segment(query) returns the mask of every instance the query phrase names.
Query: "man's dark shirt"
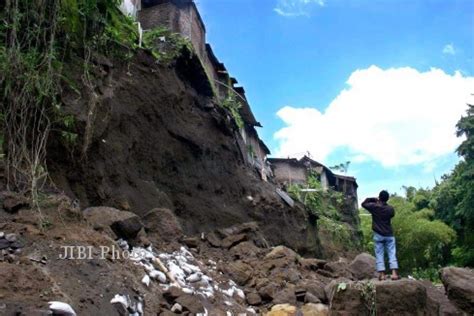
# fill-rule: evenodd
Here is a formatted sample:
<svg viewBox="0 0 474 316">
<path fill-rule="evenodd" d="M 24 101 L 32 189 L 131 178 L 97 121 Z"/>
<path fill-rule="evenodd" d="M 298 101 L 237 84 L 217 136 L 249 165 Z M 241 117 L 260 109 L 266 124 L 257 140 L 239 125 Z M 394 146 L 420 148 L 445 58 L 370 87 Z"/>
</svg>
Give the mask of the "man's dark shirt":
<svg viewBox="0 0 474 316">
<path fill-rule="evenodd" d="M 373 231 L 383 236 L 393 236 L 393 231 L 391 225 L 391 218 L 395 215 L 394 208 L 386 203 L 382 202 L 375 198 L 368 198 L 362 203 L 362 207 L 363 207 L 372 214 L 372 227 Z"/>
</svg>

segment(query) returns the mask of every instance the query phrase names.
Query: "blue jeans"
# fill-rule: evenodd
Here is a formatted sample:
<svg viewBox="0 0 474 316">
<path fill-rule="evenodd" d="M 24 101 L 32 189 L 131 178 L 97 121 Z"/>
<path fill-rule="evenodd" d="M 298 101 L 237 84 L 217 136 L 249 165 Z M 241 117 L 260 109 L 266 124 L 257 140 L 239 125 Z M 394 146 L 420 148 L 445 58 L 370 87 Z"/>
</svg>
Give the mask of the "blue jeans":
<svg viewBox="0 0 474 316">
<path fill-rule="evenodd" d="M 396 242 L 395 237 L 391 236 L 390 237 L 384 236 L 374 232 L 373 241 L 374 239 L 376 262 L 376 268 L 378 272 L 385 271 L 384 250 L 386 250 L 388 254 L 389 262 L 390 269 L 398 269 L 398 262 L 396 256 Z"/>
</svg>

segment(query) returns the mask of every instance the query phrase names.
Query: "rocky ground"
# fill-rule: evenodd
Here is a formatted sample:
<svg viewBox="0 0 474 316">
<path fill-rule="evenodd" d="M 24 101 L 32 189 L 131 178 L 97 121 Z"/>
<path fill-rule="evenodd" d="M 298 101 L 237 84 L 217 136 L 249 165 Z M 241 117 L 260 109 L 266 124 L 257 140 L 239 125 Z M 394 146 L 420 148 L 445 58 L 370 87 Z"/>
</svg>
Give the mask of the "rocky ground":
<svg viewBox="0 0 474 316">
<path fill-rule="evenodd" d="M 153 209 L 141 218 L 132 213 L 104 207 L 81 210 L 64 195 L 47 195 L 42 200 L 43 227 L 38 227 L 39 219 L 37 210 L 33 210 L 22 200 L 4 192 L 2 196 L 4 208 L 0 212 L 0 315 L 48 315 L 52 314 L 73 315 L 71 309 L 78 315 L 319 315 L 413 315 L 471 315 L 474 310 L 474 273 L 469 269 L 451 268 L 442 269 L 442 278 L 447 291 L 430 283 L 408 279 L 380 282 L 373 279 L 374 258 L 367 254 L 361 254 L 350 261 L 344 258 L 334 261 L 302 257 L 286 246 L 271 247 L 255 221 L 186 237 L 178 220 L 169 209 Z M 77 246 L 64 260 L 64 246 Z"/>
</svg>

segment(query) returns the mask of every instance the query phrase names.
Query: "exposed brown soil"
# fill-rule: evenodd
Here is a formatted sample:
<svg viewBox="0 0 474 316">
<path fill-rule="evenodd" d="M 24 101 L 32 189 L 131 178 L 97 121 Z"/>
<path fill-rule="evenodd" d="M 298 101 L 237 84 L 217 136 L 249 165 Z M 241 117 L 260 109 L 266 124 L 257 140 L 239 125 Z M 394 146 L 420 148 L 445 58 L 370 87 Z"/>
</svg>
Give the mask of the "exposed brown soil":
<svg viewBox="0 0 474 316">
<path fill-rule="evenodd" d="M 165 207 L 173 210 L 180 220 L 185 233 L 192 234 L 251 221 L 258 221 L 270 244 L 282 244 L 290 246 L 303 254 L 319 254 L 318 241 L 309 236 L 315 236 L 315 227 L 309 223 L 306 211 L 302 207 L 291 208 L 285 205 L 276 194 L 274 186 L 259 179 L 257 174 L 243 163 L 235 137 L 236 131 L 229 117 L 210 97 L 208 83 L 204 79 L 197 60 L 184 56 L 174 66 L 169 68 L 156 65 L 152 57 L 142 52 L 129 63 L 117 62 L 111 68 L 109 62 L 98 62 L 94 69 L 99 85 L 95 91 L 98 100 L 94 122 L 93 134 L 85 159 L 81 160 L 79 150 L 85 137 L 81 137 L 74 156 L 65 155 L 66 150 L 54 136 L 49 149 L 49 168 L 58 187 L 72 197 L 79 198 L 82 207 L 105 205 L 131 211 L 141 216 L 153 208 Z M 84 92 L 82 96 L 69 92 L 64 97 L 67 111 L 75 116 L 79 135 L 84 135 L 88 110 L 88 95 Z"/>
</svg>

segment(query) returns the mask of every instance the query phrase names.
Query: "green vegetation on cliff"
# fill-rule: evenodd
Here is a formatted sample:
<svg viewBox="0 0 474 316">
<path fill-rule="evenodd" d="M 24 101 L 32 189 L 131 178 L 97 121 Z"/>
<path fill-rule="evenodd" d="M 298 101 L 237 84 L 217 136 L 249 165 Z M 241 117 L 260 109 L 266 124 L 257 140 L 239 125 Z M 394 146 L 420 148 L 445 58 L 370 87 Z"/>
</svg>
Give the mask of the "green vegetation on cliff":
<svg viewBox="0 0 474 316">
<path fill-rule="evenodd" d="M 308 178 L 307 186 L 293 184 L 289 186 L 288 191 L 291 197 L 303 203 L 317 220 L 317 225 L 319 233 L 323 235 L 321 239 L 325 239 L 324 236 L 328 237 L 325 241 L 333 244 L 334 249 L 351 250 L 358 247 L 358 242 L 354 238 L 353 234 L 354 232 L 350 225 L 342 220 L 342 209 L 346 207 L 344 195 L 340 192 L 330 189 L 324 190 L 316 174 L 310 174 Z M 303 190 L 308 188 L 310 191 Z"/>
<path fill-rule="evenodd" d="M 72 149 L 82 147 L 83 152 L 87 150 L 89 136 L 93 127 L 89 123 L 85 135 L 80 140 L 83 144 L 78 144 L 79 139 L 76 129 L 74 117 L 63 111 L 63 92 L 67 89 L 74 91 L 81 97 L 91 99 L 89 112 L 92 119 L 95 109 L 94 97 L 96 86 L 93 59 L 100 55 L 127 58 L 138 46 L 138 32 L 135 23 L 119 11 L 116 0 L 98 0 L 32 1 L 10 0 L 0 2 L 0 127 L 6 174 L 8 188 L 29 196 L 41 215 L 39 200 L 39 190 L 48 180 L 48 173 L 46 165 L 46 149 L 52 134 L 58 134 L 55 138 L 64 143 L 65 148 Z"/>
</svg>

